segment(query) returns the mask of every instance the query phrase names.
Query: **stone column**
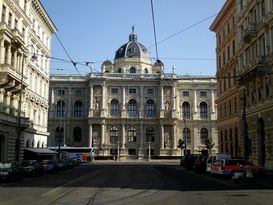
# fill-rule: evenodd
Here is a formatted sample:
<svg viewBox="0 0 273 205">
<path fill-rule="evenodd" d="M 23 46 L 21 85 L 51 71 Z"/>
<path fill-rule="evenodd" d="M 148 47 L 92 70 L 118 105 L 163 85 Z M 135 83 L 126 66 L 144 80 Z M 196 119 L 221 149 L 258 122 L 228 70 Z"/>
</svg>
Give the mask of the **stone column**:
<svg viewBox="0 0 273 205">
<path fill-rule="evenodd" d="M 161 126 L 161 133 L 160 131 L 161 136 L 161 140 L 160 147 L 162 149 L 164 149 L 164 125 L 163 124 L 159 126 Z"/>
<path fill-rule="evenodd" d="M 11 65 L 11 45 L 9 45 L 7 49 L 7 54 L 6 52 L 7 58 L 7 62 L 5 62 L 9 65 Z"/>
<path fill-rule="evenodd" d="M 215 111 L 215 101 L 214 103 L 215 100 L 214 91 L 212 88 L 211 93 L 211 112 L 214 113 Z"/>
<path fill-rule="evenodd" d="M 105 124 L 103 124 L 105 123 L 101 124 L 101 147 L 105 142 Z"/>
<path fill-rule="evenodd" d="M 177 139 L 176 128 L 176 126 L 177 128 L 176 123 L 174 123 L 173 128 L 173 149 L 177 149 Z"/>
<path fill-rule="evenodd" d="M 18 70 L 17 63 L 17 51 L 15 50 L 13 54 L 12 61 L 12 66 L 15 68 L 13 69 L 17 71 Z"/>
<path fill-rule="evenodd" d="M 13 116 L 14 114 L 15 116 L 16 104 L 17 99 L 15 95 L 12 95 L 11 98 L 10 108 L 10 112 Z"/>
<path fill-rule="evenodd" d="M 121 116 L 124 117 L 126 116 L 126 112 L 125 101 L 126 95 L 125 91 L 125 87 L 123 85 L 122 90 L 122 111 Z"/>
<path fill-rule="evenodd" d="M 105 82 L 102 86 L 102 100 L 101 104 L 102 106 L 101 113 L 101 117 L 105 117 L 106 102 L 107 98 L 106 100 L 106 91 Z"/>
<path fill-rule="evenodd" d="M 198 91 L 194 90 L 193 91 L 194 96 L 193 99 L 193 119 L 197 119 L 197 93 L 196 92 Z"/>
<path fill-rule="evenodd" d="M 140 95 L 139 100 L 140 104 L 139 109 L 139 116 L 140 118 L 144 117 L 144 99 L 143 90 L 143 86 L 140 86 Z"/>
<path fill-rule="evenodd" d="M 161 89 L 161 93 L 160 98 L 161 96 L 160 109 L 160 118 L 164 118 L 164 87 L 162 84 L 160 88 Z"/>
<path fill-rule="evenodd" d="M 172 103 L 172 118 L 176 118 L 176 99 L 177 93 L 176 92 L 176 88 L 174 85 L 172 88 L 172 99 L 173 97 L 172 101 L 173 105 Z"/>
<path fill-rule="evenodd" d="M 89 117 L 93 117 L 93 85 L 90 85 L 90 98 L 89 113 Z"/>
<path fill-rule="evenodd" d="M 125 125 L 123 122 L 122 124 L 121 127 L 122 125 L 121 130 L 122 141 L 121 144 L 121 149 L 125 149 L 126 138 L 125 135 L 126 137 L 125 129 Z"/>
<path fill-rule="evenodd" d="M 92 125 L 93 124 L 89 125 L 89 147 L 92 147 L 93 135 Z"/>
<path fill-rule="evenodd" d="M 0 64 L 4 64 L 5 62 L 5 50 L 4 43 L 4 39 L 0 39 Z"/>
<path fill-rule="evenodd" d="M 144 135 L 146 134 L 144 134 L 144 130 L 143 126 L 144 128 L 143 122 L 140 123 L 140 127 L 139 142 L 139 151 L 138 155 L 140 158 L 144 158 L 145 154 L 145 148 L 146 142 L 145 138 L 146 139 Z"/>
<path fill-rule="evenodd" d="M 4 102 L 4 96 L 5 90 L 2 88 L 0 88 L 0 112 L 4 111 L 3 110 Z"/>
</svg>

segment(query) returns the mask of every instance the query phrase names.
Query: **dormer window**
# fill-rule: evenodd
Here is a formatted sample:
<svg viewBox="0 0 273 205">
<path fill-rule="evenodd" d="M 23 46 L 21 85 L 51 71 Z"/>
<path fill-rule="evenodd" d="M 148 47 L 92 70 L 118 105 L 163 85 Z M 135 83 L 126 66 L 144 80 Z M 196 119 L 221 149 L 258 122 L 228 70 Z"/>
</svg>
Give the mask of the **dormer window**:
<svg viewBox="0 0 273 205">
<path fill-rule="evenodd" d="M 131 67 L 130 69 L 130 73 L 136 73 L 136 68 L 135 67 Z"/>
</svg>

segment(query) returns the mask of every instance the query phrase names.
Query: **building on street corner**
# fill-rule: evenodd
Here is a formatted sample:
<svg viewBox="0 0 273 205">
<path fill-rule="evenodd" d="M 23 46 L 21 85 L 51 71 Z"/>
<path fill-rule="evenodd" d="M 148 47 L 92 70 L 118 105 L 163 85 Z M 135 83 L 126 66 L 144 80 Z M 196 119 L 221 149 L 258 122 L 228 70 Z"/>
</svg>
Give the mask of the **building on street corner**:
<svg viewBox="0 0 273 205">
<path fill-rule="evenodd" d="M 14 1 L 6 0 L 0 1 L 0 12 L 1 16 L 0 29 L 0 125 L 0 161 L 7 161 L 22 160 L 24 148 L 29 147 L 34 147 L 38 148 L 47 147 L 47 138 L 49 134 L 47 130 L 49 70 L 51 39 L 53 33 L 56 32 L 56 28 L 47 13 L 44 9 L 39 0 L 18 0 Z"/>
<path fill-rule="evenodd" d="M 164 73 L 164 64 L 159 60 L 153 63 L 148 49 L 138 42 L 136 33 L 132 30 L 128 42 L 118 48 L 115 54 L 114 62 L 107 60 L 102 63 L 100 72 L 92 70 L 87 76 L 73 75 L 50 75 L 49 106 L 49 133 L 48 146 L 85 146 L 94 147 L 95 155 L 103 157 L 117 156 L 123 159 L 141 159 L 148 158 L 149 153 L 154 158 L 169 158 L 181 156 L 181 151 L 178 147 L 178 140 L 182 139 L 187 146 L 188 153 L 197 154 L 208 151 L 205 142 L 210 139 L 215 145 L 218 140 L 215 122 L 217 117 L 217 109 L 214 101 L 217 96 L 217 89 L 216 80 L 210 76 L 183 76 L 177 75 L 175 66 L 172 73 Z M 217 144 L 211 151 L 215 153 L 219 151 Z"/>
<path fill-rule="evenodd" d="M 273 4 L 272 0 L 251 1 L 252 0 L 227 0 L 225 4 L 211 26 L 211 30 L 216 31 L 217 43 L 217 71 L 219 96 L 216 101 L 219 111 L 219 117 L 217 121 L 219 136 L 219 150 L 223 152 L 227 152 L 235 154 L 234 149 L 238 150 L 237 154 L 269 169 L 273 169 L 273 93 L 273 28 Z M 229 127 L 234 123 L 239 123 L 235 131 Z M 238 135 L 239 139 L 234 141 L 234 135 Z M 231 83 L 235 76 L 236 82 Z M 236 109 L 235 113 L 229 111 Z M 237 118 L 239 113 L 240 121 Z"/>
</svg>

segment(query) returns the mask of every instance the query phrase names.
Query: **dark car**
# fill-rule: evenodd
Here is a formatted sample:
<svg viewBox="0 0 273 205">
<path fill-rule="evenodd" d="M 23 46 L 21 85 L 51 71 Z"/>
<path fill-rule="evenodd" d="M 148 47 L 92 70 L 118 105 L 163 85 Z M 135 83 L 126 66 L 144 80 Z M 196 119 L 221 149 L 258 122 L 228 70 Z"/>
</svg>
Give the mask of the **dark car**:
<svg viewBox="0 0 273 205">
<path fill-rule="evenodd" d="M 57 163 L 58 169 L 64 171 L 62 170 L 66 170 L 68 167 L 64 160 L 58 160 Z"/>
<path fill-rule="evenodd" d="M 34 177 L 43 175 L 44 173 L 44 169 L 43 165 L 40 161 L 36 160 L 26 160 L 22 162 L 22 166 L 24 171 L 24 176 L 30 177 Z"/>
<path fill-rule="evenodd" d="M 53 173 L 58 172 L 59 167 L 58 166 L 57 162 L 53 160 L 43 160 L 42 164 L 43 162 L 44 172 L 47 173 Z"/>
<path fill-rule="evenodd" d="M 183 156 L 180 163 L 181 166 L 186 168 L 189 169 L 189 170 L 193 168 L 194 161 L 198 158 L 199 155 L 193 154 L 188 154 L 184 156 Z"/>
<path fill-rule="evenodd" d="M 7 181 L 22 180 L 23 178 L 23 170 L 21 166 L 17 163 L 0 163 L 0 181 Z"/>
<path fill-rule="evenodd" d="M 202 173 L 206 171 L 206 164 L 208 156 L 204 155 L 202 155 L 198 157 L 194 162 L 193 166 L 194 170 L 198 173 Z"/>
<path fill-rule="evenodd" d="M 67 167 L 70 168 L 74 168 L 75 166 L 75 165 L 72 159 L 70 158 L 65 158 L 64 161 Z"/>
</svg>

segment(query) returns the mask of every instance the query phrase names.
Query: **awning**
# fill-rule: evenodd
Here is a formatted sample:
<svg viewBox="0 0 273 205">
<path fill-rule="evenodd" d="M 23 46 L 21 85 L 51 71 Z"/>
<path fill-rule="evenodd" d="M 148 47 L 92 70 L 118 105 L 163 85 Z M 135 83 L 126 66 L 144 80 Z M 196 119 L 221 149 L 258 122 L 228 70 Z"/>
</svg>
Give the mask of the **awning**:
<svg viewBox="0 0 273 205">
<path fill-rule="evenodd" d="M 56 155 L 59 153 L 52 150 L 45 148 L 25 148 L 24 150 L 28 152 L 31 152 L 37 155 Z"/>
</svg>

